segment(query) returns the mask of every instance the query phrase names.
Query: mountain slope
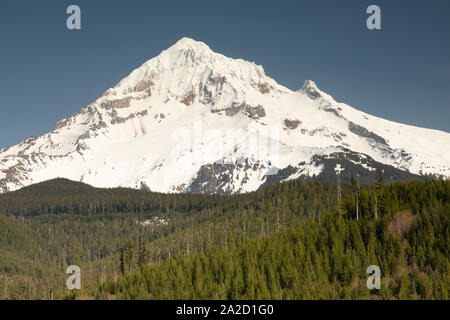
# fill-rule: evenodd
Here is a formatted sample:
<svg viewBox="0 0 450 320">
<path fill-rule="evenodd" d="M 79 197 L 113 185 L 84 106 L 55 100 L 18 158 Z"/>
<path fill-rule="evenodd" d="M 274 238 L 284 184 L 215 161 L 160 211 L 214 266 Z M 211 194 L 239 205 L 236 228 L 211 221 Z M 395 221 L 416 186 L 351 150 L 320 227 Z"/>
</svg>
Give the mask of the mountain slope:
<svg viewBox="0 0 450 320">
<path fill-rule="evenodd" d="M 97 187 L 127 187 L 149 189 L 160 192 L 202 192 L 231 193 L 252 191 L 269 182 L 317 176 L 324 172 L 324 159 L 333 158 L 337 171 L 345 168 L 349 161 L 365 172 L 373 172 L 375 167 L 382 164 L 406 174 L 442 176 L 446 178 L 450 177 L 450 134 L 401 124 L 371 116 L 335 100 L 319 89 L 313 81 L 306 81 L 302 89 L 294 92 L 278 84 L 265 74 L 262 67 L 240 59 L 232 59 L 214 52 L 205 44 L 184 37 L 174 45 L 138 68 L 95 101 L 72 116 L 57 123 L 53 131 L 43 136 L 28 138 L 18 145 L 0 150 L 0 192 L 11 191 L 31 184 L 58 177 L 85 182 Z M 391 179 L 397 179 L 401 174 L 395 174 Z"/>
</svg>

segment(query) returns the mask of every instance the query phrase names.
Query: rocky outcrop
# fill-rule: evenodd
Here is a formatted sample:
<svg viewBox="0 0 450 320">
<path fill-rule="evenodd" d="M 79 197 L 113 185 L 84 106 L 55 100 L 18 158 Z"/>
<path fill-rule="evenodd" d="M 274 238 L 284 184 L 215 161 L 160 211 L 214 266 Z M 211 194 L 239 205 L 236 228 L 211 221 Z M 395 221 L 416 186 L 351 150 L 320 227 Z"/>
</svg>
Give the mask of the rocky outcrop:
<svg viewBox="0 0 450 320">
<path fill-rule="evenodd" d="M 194 90 L 192 90 L 186 94 L 181 100 L 180 102 L 186 105 L 186 106 L 190 106 L 193 103 L 195 96 Z"/>
<path fill-rule="evenodd" d="M 301 92 L 305 93 L 308 97 L 314 100 L 315 100 L 321 97 L 321 95 L 316 85 L 313 81 L 310 80 L 306 80 L 303 87 L 302 86 Z"/>
<path fill-rule="evenodd" d="M 269 93 L 271 88 L 269 84 L 265 83 L 261 84 L 259 84 L 258 87 L 259 91 L 263 94 Z"/>
<path fill-rule="evenodd" d="M 258 105 L 259 106 L 254 107 L 247 105 L 244 109 L 244 113 L 248 115 L 250 118 L 255 119 L 259 119 L 266 116 L 266 114 L 265 110 L 262 106 Z"/>
<path fill-rule="evenodd" d="M 299 120 L 291 120 L 285 119 L 284 122 L 285 127 L 287 127 L 289 129 L 293 130 L 297 128 L 301 123 L 301 121 Z"/>
<path fill-rule="evenodd" d="M 348 129 L 355 134 L 361 137 L 371 139 L 378 143 L 386 145 L 388 145 L 388 143 L 385 139 L 381 137 L 361 126 L 350 121 L 348 125 Z"/>
<path fill-rule="evenodd" d="M 196 177 L 185 190 L 185 192 L 194 193 L 200 193 L 211 194 L 215 193 L 222 194 L 231 194 L 232 190 L 230 187 L 231 178 L 233 174 L 233 172 L 236 168 L 236 164 L 221 164 L 217 163 L 202 166 L 198 172 Z"/>
<path fill-rule="evenodd" d="M 128 97 L 124 98 L 115 100 L 108 100 L 104 102 L 103 101 L 100 105 L 101 108 L 108 110 L 115 108 L 119 109 L 122 108 L 126 108 L 130 106 L 131 98 L 132 97 Z"/>
</svg>

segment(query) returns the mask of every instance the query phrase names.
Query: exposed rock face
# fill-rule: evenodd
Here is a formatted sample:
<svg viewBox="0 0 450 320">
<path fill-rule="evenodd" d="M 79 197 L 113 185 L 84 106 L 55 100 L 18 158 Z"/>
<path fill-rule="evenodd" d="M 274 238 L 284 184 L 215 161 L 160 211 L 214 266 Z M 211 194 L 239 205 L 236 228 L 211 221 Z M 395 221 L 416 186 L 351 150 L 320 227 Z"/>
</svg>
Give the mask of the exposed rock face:
<svg viewBox="0 0 450 320">
<path fill-rule="evenodd" d="M 385 139 L 379 136 L 363 127 L 352 122 L 349 122 L 348 127 L 350 131 L 362 137 L 372 139 L 378 143 L 385 144 L 383 145 L 388 145 L 388 144 Z"/>
<path fill-rule="evenodd" d="M 291 120 L 285 119 L 284 121 L 284 125 L 288 128 L 292 130 L 296 129 L 301 123 L 301 121 L 297 120 Z"/>
<path fill-rule="evenodd" d="M 264 84 L 260 84 L 258 85 L 259 91 L 263 94 L 269 93 L 270 92 L 270 88 L 269 84 L 265 83 Z"/>
<path fill-rule="evenodd" d="M 148 109 L 142 111 L 137 113 L 137 116 L 140 117 L 147 116 L 148 114 Z"/>
<path fill-rule="evenodd" d="M 244 109 L 245 105 L 245 103 L 239 104 L 239 105 L 234 102 L 233 103 L 231 107 L 226 109 L 225 111 L 227 116 L 231 117 L 235 115 L 239 112 Z"/>
<path fill-rule="evenodd" d="M 244 111 L 250 118 L 255 119 L 259 119 L 266 116 L 266 114 L 264 109 L 265 108 L 260 105 L 254 107 L 247 105 L 246 107 L 245 105 Z"/>
<path fill-rule="evenodd" d="M 343 110 L 339 107 L 336 108 L 332 106 L 332 104 L 328 102 L 324 103 L 326 104 L 320 106 L 320 109 L 323 110 L 327 112 L 333 113 L 336 117 L 341 118 L 342 118 L 342 116 L 339 112 Z"/>
<path fill-rule="evenodd" d="M 242 111 L 245 114 L 250 118 L 253 119 L 257 119 L 262 118 L 266 116 L 266 113 L 264 107 L 260 105 L 256 106 L 255 107 L 248 104 L 245 101 L 241 103 L 235 102 L 234 102 L 229 106 L 224 109 L 212 109 L 211 112 L 214 113 L 218 113 L 224 111 L 226 116 L 231 117 L 235 116 L 237 114 Z"/>
<path fill-rule="evenodd" d="M 314 100 L 320 98 L 321 96 L 321 95 L 316 85 L 313 81 L 309 80 L 308 80 L 306 81 L 305 81 L 304 85 L 301 90 L 304 93 L 309 97 Z"/>
<path fill-rule="evenodd" d="M 142 80 L 135 86 L 134 91 L 137 92 L 141 92 L 147 90 L 149 90 L 151 96 L 151 87 L 155 85 L 154 84 L 152 80 Z"/>
<path fill-rule="evenodd" d="M 116 100 L 108 100 L 104 102 L 101 103 L 101 108 L 108 110 L 115 108 L 119 109 L 124 108 L 128 108 L 130 105 L 131 97 L 128 97 L 124 98 Z"/>
<path fill-rule="evenodd" d="M 183 191 L 190 193 L 221 194 L 232 194 L 238 192 L 243 192 L 246 185 L 253 176 L 262 170 L 266 170 L 268 168 L 267 164 L 257 161 L 252 163 L 250 159 L 241 159 L 241 161 L 236 163 L 215 163 L 202 166 L 195 177 Z M 260 176 L 261 184 L 265 179 L 265 175 Z"/>
<path fill-rule="evenodd" d="M 136 117 L 134 114 L 133 114 L 129 115 L 129 116 L 125 118 L 117 117 L 117 116 L 111 120 L 111 123 L 112 125 L 124 123 L 127 121 Z"/>
<path fill-rule="evenodd" d="M 261 186 L 260 188 L 264 188 L 277 183 L 284 181 L 289 180 L 290 177 L 296 174 L 299 170 L 299 169 L 289 165 L 289 166 L 278 171 L 276 174 L 267 176 L 265 181 Z M 301 168 L 300 171 L 301 173 Z"/>
<path fill-rule="evenodd" d="M 213 76 L 215 77 L 211 77 L 209 80 L 212 85 L 223 85 L 225 82 L 226 78 L 223 76 Z"/>
<path fill-rule="evenodd" d="M 196 178 L 194 179 L 186 190 L 187 192 L 211 194 L 214 193 L 226 194 L 230 194 L 232 190 L 228 189 L 228 185 L 231 179 L 232 174 L 236 166 L 233 164 L 214 164 L 202 166 L 198 173 Z"/>
<path fill-rule="evenodd" d="M 194 90 L 192 90 L 184 96 L 181 101 L 181 103 L 186 104 L 184 105 L 189 106 L 193 103 L 195 96 Z"/>
<path fill-rule="evenodd" d="M 62 128 L 68 124 L 69 120 L 70 119 L 64 119 L 56 123 L 54 130 L 58 130 L 58 129 Z"/>
</svg>

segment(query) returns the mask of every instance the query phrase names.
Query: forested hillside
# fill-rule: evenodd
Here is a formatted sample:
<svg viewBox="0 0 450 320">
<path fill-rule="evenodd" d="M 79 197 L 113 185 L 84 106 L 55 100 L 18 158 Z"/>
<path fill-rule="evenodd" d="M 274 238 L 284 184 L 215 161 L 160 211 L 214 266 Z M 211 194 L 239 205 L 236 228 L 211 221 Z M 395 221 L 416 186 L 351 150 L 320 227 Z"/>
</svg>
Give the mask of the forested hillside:
<svg viewBox="0 0 450 320">
<path fill-rule="evenodd" d="M 325 299 L 355 298 L 362 299 L 449 299 L 448 275 L 450 270 L 449 245 L 450 181 L 407 182 L 385 185 L 381 176 L 376 186 L 337 185 L 310 181 L 292 181 L 275 185 L 256 192 L 234 196 L 170 195 L 127 189 L 96 189 L 89 186 L 60 179 L 32 186 L 0 197 L 0 299 L 64 299 L 68 298 L 129 299 L 201 299 L 205 298 L 238 299 Z M 82 272 L 82 290 L 69 292 L 65 289 L 66 267 L 72 264 L 80 265 Z M 382 289 L 369 291 L 366 286 L 366 267 L 373 264 L 379 265 L 382 272 Z"/>
<path fill-rule="evenodd" d="M 169 195 L 129 189 L 96 189 L 86 185 L 62 179 L 58 179 L 25 188 L 16 192 L 0 195 L 0 228 L 15 233 L 14 237 L 4 234 L 0 239 L 0 250 L 5 253 L 0 261 L 0 298 L 27 298 L 38 299 L 61 298 L 65 296 L 66 267 L 75 263 L 82 268 L 83 286 L 93 285 L 98 280 L 120 273 L 120 250 L 140 239 L 152 247 L 150 260 L 157 261 L 183 256 L 188 252 L 204 251 L 209 245 L 221 245 L 233 237 L 239 242 L 245 238 L 271 234 L 282 227 L 296 224 L 309 217 L 316 217 L 334 208 L 337 202 L 337 190 L 335 185 L 328 183 L 317 183 L 309 181 L 284 183 L 257 192 L 234 196 L 198 195 Z M 343 193 L 349 193 L 349 188 L 343 188 Z M 135 265 L 131 265 L 129 270 L 135 270 Z M 27 249 L 22 250 L 20 244 Z"/>
<path fill-rule="evenodd" d="M 117 279 L 110 279 L 93 291 L 96 298 L 141 299 L 379 299 L 449 299 L 450 201 L 450 183 L 433 181 L 425 183 L 400 183 L 383 188 L 379 198 L 377 219 L 373 214 L 374 208 L 368 190 L 362 188 L 360 204 L 361 211 L 358 221 L 355 215 L 356 206 L 355 197 L 349 196 L 343 204 L 342 218 L 335 210 L 317 219 L 311 218 L 300 224 L 290 226 L 272 234 L 246 240 L 240 243 L 232 237 L 222 246 L 213 246 L 204 252 L 186 254 L 183 258 L 166 260 L 162 263 L 142 264 L 140 271 L 131 272 L 126 268 L 122 268 L 123 275 Z M 379 265 L 382 273 L 382 290 L 368 290 L 366 286 L 366 268 L 370 265 Z M 142 262 L 147 252 L 141 245 L 134 258 L 127 251 L 124 256 Z M 131 263 L 122 257 L 122 264 Z"/>
</svg>

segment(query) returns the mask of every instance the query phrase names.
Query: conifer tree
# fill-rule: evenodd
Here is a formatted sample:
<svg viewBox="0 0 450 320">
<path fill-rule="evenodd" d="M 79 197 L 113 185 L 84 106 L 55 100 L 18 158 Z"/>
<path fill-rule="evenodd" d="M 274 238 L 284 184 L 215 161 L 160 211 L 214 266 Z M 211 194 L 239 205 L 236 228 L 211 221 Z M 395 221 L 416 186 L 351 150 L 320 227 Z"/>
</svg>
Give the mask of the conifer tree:
<svg viewBox="0 0 450 320">
<path fill-rule="evenodd" d="M 120 249 L 120 272 L 123 276 L 125 274 L 125 270 L 126 270 L 125 264 L 124 249 Z"/>
<path fill-rule="evenodd" d="M 377 182 L 375 188 L 375 219 L 377 219 L 378 215 L 378 213 L 383 214 L 385 209 L 384 196 L 384 192 L 385 181 L 384 170 L 380 165 L 377 169 Z"/>
</svg>

